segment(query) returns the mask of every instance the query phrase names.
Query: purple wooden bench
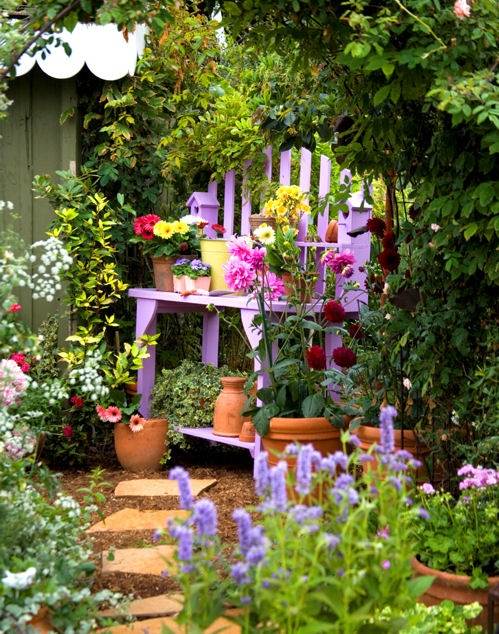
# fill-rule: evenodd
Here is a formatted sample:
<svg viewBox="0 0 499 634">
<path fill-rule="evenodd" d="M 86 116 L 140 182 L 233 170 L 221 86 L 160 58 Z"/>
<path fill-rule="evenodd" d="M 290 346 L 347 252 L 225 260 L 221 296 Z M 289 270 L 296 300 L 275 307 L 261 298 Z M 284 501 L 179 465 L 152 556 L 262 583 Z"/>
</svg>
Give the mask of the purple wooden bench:
<svg viewBox="0 0 499 634">
<path fill-rule="evenodd" d="M 252 328 L 253 318 L 258 311 L 257 302 L 250 297 L 231 294 L 203 296 L 191 295 L 184 298 L 177 293 L 158 291 L 154 289 L 135 288 L 129 290 L 129 295 L 137 299 L 136 336 L 156 333 L 157 314 L 198 312 L 203 314 L 202 362 L 218 366 L 219 340 L 219 318 L 216 311 L 209 309 L 213 305 L 219 310 L 234 308 L 240 310 L 243 327 L 252 347 L 256 347 L 260 339 L 260 332 Z M 338 243 L 324 243 L 325 233 L 330 220 L 328 206 L 317 218 L 317 231 L 320 242 L 306 242 L 308 216 L 303 216 L 300 222 L 297 243 L 304 255 L 309 247 L 316 247 L 317 267 L 319 274 L 316 290 L 322 294 L 325 284 L 324 267 L 320 260 L 325 249 L 334 249 L 341 252 L 348 248 L 355 254 L 357 266 L 363 265 L 370 257 L 370 233 L 364 233 L 353 238 L 349 233 L 366 224 L 372 209 L 365 203 L 363 190 L 352 195 L 348 201 L 348 214 L 340 213 L 338 220 Z M 225 175 L 224 192 L 223 224 L 229 234 L 250 235 L 249 218 L 251 211 L 251 205 L 241 186 L 241 227 L 239 232 L 234 226 L 234 215 L 236 199 L 236 177 L 233 170 Z M 191 214 L 198 214 L 213 224 L 223 220 L 219 216 L 218 184 L 212 181 L 207 192 L 194 192 L 187 202 Z M 155 380 L 155 347 L 153 346 L 138 375 L 138 392 L 141 396 L 139 410 L 144 417 L 148 417 L 150 412 L 150 396 Z M 214 435 L 211 428 L 181 428 L 183 434 L 247 449 L 254 458 L 260 450 L 260 439 L 257 434 L 255 443 L 240 442 L 238 438 L 231 438 Z M 301 149 L 299 185 L 304 192 L 309 191 L 312 175 L 312 155 L 310 151 Z M 320 156 L 319 198 L 325 198 L 330 190 L 331 162 L 326 156 Z M 359 304 L 368 300 L 365 290 L 346 297 L 342 302 L 350 318 L 358 314 Z M 285 185 L 291 184 L 291 151 L 281 153 L 280 159 L 279 182 Z M 342 343 L 338 336 L 328 335 L 325 344 L 327 356 L 331 358 L 332 350 Z M 285 313 L 290 311 L 287 301 L 273 302 L 274 313 Z M 365 289 L 365 273 L 356 270 L 350 281 L 358 281 L 361 289 Z M 267 148 L 266 172 L 267 178 L 272 179 L 271 148 Z M 345 170 L 341 174 L 342 180 L 350 173 Z M 336 290 L 337 297 L 341 291 L 340 281 Z M 266 381 L 261 378 L 259 388 Z M 322 310 L 319 303 L 315 310 Z"/>
</svg>

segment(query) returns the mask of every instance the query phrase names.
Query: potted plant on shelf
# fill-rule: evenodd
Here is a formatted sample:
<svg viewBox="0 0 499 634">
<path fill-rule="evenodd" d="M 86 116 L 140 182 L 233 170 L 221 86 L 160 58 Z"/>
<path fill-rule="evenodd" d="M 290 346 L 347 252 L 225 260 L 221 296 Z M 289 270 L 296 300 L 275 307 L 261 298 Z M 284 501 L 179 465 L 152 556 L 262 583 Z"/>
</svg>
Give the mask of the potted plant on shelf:
<svg viewBox="0 0 499 634">
<path fill-rule="evenodd" d="M 187 272 L 189 269 L 191 260 L 187 258 L 178 258 L 172 266 L 173 282 L 173 288 L 174 292 L 183 293 L 186 289 L 186 284 Z"/>
<path fill-rule="evenodd" d="M 340 448 L 340 430 L 343 424 L 344 408 L 333 400 L 331 387 L 342 380 L 342 372 L 329 366 L 331 359 L 326 357 L 325 335 L 347 334 L 341 327 L 345 311 L 339 300 L 315 297 L 305 304 L 300 295 L 295 293 L 288 297 L 288 312 L 276 314 L 272 306 L 285 292 L 283 281 L 267 267 L 265 257 L 268 250 L 260 243 L 252 242 L 245 238 L 234 238 L 229 245 L 231 256 L 225 268 L 227 285 L 233 290 L 252 293 L 258 304 L 259 312 L 254 321 L 254 327 L 262 333 L 260 343 L 250 354 L 259 361 L 261 370 L 250 376 L 249 383 L 255 383 L 260 373 L 268 376 L 269 385 L 258 390 L 256 396 L 259 402 L 252 398 L 245 413 L 252 416 L 254 426 L 263 439 L 263 447 L 271 453 L 271 462 L 277 462 L 276 455 L 281 453 L 287 444 L 294 441 L 310 442 L 322 453 L 334 452 Z M 355 364 L 355 356 L 352 350 L 341 347 L 332 351 L 335 358 L 338 351 L 344 351 L 335 363 L 345 369 Z M 315 262 L 315 255 L 310 248 L 309 259 L 299 273 L 298 283 L 307 285 L 309 273 Z M 356 287 L 346 283 L 345 293 Z"/>
<path fill-rule="evenodd" d="M 200 291 L 207 294 L 210 289 L 211 279 L 211 265 L 204 263 L 198 259 L 190 261 L 186 270 L 185 277 L 185 291 L 197 292 Z"/>
<path fill-rule="evenodd" d="M 267 201 L 264 205 L 261 214 L 252 214 L 249 219 L 251 229 L 254 235 L 255 230 L 262 224 L 266 224 L 275 229 L 279 226 L 282 227 L 296 227 L 302 214 L 306 213 L 310 213 L 310 207 L 306 200 L 306 195 L 299 186 L 293 185 L 281 185 L 277 190 L 275 196 Z"/>
<path fill-rule="evenodd" d="M 172 267 L 177 257 L 192 258 L 199 254 L 199 237 L 197 227 L 182 220 L 163 220 L 155 214 L 149 214 L 135 218 L 133 226 L 135 237 L 130 241 L 142 244 L 144 254 L 148 255 L 152 258 L 155 286 L 158 291 L 174 291 Z"/>
<path fill-rule="evenodd" d="M 456 500 L 449 492 L 438 491 L 428 482 L 420 486 L 420 501 L 424 511 L 420 520 L 415 527 L 417 542 L 417 557 L 411 562 L 416 575 L 431 575 L 434 579 L 433 583 L 426 591 L 422 598 L 427 605 L 433 605 L 448 598 L 458 604 L 467 604 L 477 601 L 484 608 L 476 622 L 486 627 L 488 615 L 487 601 L 488 591 L 499 584 L 499 471 L 466 464 L 458 470 L 460 495 Z M 499 624 L 499 604 L 495 603 L 493 622 Z"/>
</svg>

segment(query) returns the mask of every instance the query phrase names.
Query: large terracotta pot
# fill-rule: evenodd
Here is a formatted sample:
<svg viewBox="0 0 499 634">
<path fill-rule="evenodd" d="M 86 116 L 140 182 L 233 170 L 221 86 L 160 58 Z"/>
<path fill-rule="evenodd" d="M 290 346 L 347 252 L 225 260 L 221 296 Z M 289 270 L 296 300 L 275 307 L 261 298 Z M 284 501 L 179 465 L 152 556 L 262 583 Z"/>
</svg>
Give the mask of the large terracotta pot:
<svg viewBox="0 0 499 634">
<path fill-rule="evenodd" d="M 53 631 L 49 611 L 47 607 L 41 607 L 38 611 L 36 615 L 30 620 L 29 625 L 41 634 L 47 634 Z"/>
<path fill-rule="evenodd" d="M 487 627 L 488 611 L 487 606 L 488 590 L 484 589 L 475 590 L 469 587 L 471 578 L 467 576 L 454 574 L 440 571 L 426 566 L 413 557 L 411 564 L 416 576 L 434 576 L 435 579 L 429 589 L 420 597 L 420 601 L 428 606 L 435 605 L 446 599 L 452 600 L 454 603 L 462 605 L 471 603 L 476 601 L 482 605 L 483 609 L 480 615 L 471 622 L 477 624 Z M 499 584 L 499 577 L 488 577 L 489 589 Z M 495 603 L 493 624 L 499 623 L 499 604 Z"/>
<path fill-rule="evenodd" d="M 171 267 L 177 259 L 173 257 L 152 257 L 155 288 L 161 291 L 173 292 L 174 288 L 173 281 L 173 275 Z"/>
<path fill-rule="evenodd" d="M 244 418 L 241 414 L 247 398 L 244 392 L 245 377 L 221 377 L 222 389 L 215 403 L 213 433 L 217 435 L 231 437 L 238 437 L 243 426 Z"/>
<path fill-rule="evenodd" d="M 425 460 L 430 452 L 430 448 L 419 440 L 413 430 L 394 430 L 394 442 L 396 451 L 402 449 L 409 451 L 419 460 L 423 463 L 422 467 L 418 468 L 416 472 L 416 478 L 418 483 L 428 481 L 429 475 Z M 372 445 L 380 443 L 380 429 L 376 427 L 366 426 L 360 426 L 357 430 L 353 431 L 357 436 L 360 441 L 360 447 L 365 451 L 369 450 Z M 376 461 L 369 463 L 363 465 L 364 472 L 376 467 Z"/>
<path fill-rule="evenodd" d="M 333 425 L 325 418 L 272 418 L 270 422 L 269 431 L 262 439 L 263 449 L 269 453 L 269 464 L 274 465 L 278 462 L 287 445 L 296 442 L 302 444 L 312 444 L 316 450 L 325 455 L 343 449 L 340 438 L 341 430 Z M 290 458 L 285 459 L 292 468 L 295 461 Z"/>
<path fill-rule="evenodd" d="M 166 419 L 145 419 L 143 429 L 138 432 L 132 432 L 127 425 L 120 423 L 115 424 L 114 433 L 114 441 L 117 458 L 124 470 L 133 472 L 152 471 L 159 471 L 161 467 L 161 460 L 166 450 L 166 444 L 168 424 Z"/>
</svg>

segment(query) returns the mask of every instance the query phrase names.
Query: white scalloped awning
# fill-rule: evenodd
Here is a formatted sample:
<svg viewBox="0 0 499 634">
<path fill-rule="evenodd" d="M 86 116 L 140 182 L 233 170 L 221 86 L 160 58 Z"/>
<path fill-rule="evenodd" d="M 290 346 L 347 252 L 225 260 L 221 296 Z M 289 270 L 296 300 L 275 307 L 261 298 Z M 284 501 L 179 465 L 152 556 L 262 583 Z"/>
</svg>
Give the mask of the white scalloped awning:
<svg viewBox="0 0 499 634">
<path fill-rule="evenodd" d="M 137 60 L 142 54 L 145 44 L 146 26 L 138 26 L 134 32 L 128 34 L 127 40 L 114 24 L 100 25 L 79 23 L 72 32 L 64 30 L 54 36 L 62 42 L 56 47 L 55 42 L 44 49 L 45 54 L 43 59 L 42 51 L 38 51 L 34 56 L 23 54 L 16 66 L 16 76 L 20 76 L 29 72 L 36 63 L 49 76 L 59 79 L 65 79 L 76 75 L 85 64 L 94 75 L 102 79 L 111 81 L 119 79 L 125 76 L 134 74 Z M 61 43 L 66 42 L 70 47 L 72 53 L 68 56 Z"/>
</svg>

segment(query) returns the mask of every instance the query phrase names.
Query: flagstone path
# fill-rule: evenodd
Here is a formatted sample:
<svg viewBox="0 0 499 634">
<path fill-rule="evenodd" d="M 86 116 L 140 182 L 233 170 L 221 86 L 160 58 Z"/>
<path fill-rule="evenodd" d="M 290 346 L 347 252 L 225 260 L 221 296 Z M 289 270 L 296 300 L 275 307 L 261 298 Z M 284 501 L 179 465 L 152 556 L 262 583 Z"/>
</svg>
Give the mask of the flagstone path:
<svg viewBox="0 0 499 634">
<path fill-rule="evenodd" d="M 127 617 L 133 617 L 133 622 L 99 629 L 98 633 L 121 634 L 161 634 L 167 630 L 175 634 L 182 634 L 186 631 L 174 622 L 173 618 L 182 608 L 182 595 L 173 593 L 133 600 L 122 609 L 113 609 L 102 611 L 100 616 L 107 616 L 119 621 Z M 147 546 L 140 548 L 108 548 L 101 553 L 101 574 L 105 576 L 112 573 L 131 575 L 149 575 L 161 577 L 165 574 L 175 575 L 174 549 L 174 545 L 153 545 L 150 541 Z M 146 510 L 130 508 L 124 508 L 113 513 L 89 528 L 87 532 L 92 534 L 119 533 L 127 531 L 140 531 L 164 528 L 169 519 L 182 519 L 188 516 L 188 512 L 177 510 Z M 114 498 L 129 497 L 167 497 L 178 496 L 178 488 L 175 480 L 147 479 L 124 480 L 118 483 L 114 492 Z M 240 634 L 240 627 L 221 617 L 206 630 L 205 634 Z M 191 487 L 194 497 L 216 484 L 217 479 L 191 479 Z"/>
</svg>

